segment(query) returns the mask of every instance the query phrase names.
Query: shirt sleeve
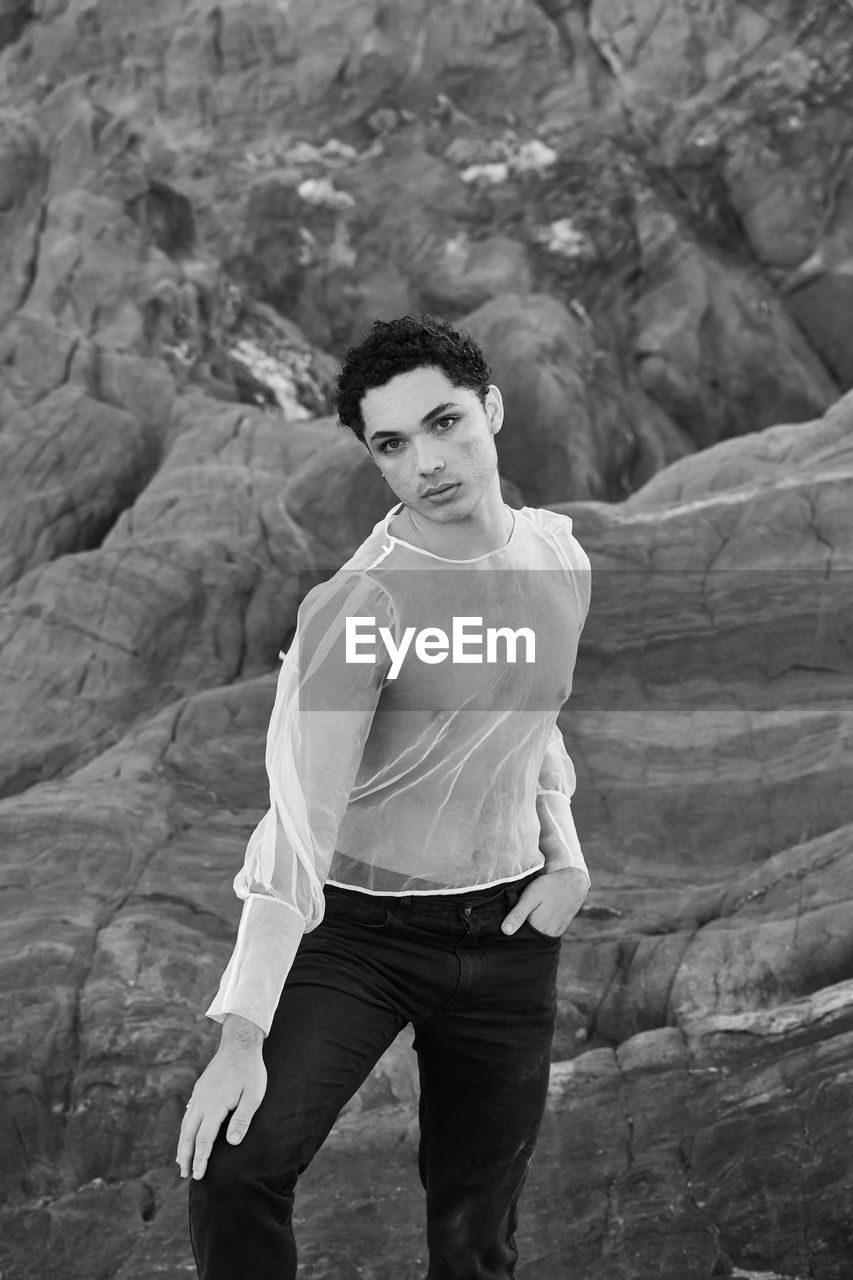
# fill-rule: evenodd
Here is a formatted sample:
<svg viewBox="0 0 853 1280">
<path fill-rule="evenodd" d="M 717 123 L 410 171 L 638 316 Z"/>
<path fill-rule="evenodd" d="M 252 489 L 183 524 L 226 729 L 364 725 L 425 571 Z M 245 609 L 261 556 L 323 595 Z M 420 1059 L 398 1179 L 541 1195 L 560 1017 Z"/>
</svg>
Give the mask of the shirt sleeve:
<svg viewBox="0 0 853 1280">
<path fill-rule="evenodd" d="M 591 563 L 587 553 L 572 533 L 570 533 L 567 560 L 572 572 L 572 580 L 579 611 L 579 635 L 587 620 L 591 601 L 592 587 L 592 578 Z"/>
<path fill-rule="evenodd" d="M 574 822 L 570 800 L 576 788 L 576 775 L 572 761 L 566 750 L 561 731 L 555 722 L 546 746 L 537 786 L 536 807 L 540 825 L 539 847 L 545 858 L 545 868 L 548 872 L 573 867 L 583 870 L 589 876 Z"/>
<path fill-rule="evenodd" d="M 543 758 L 537 786 L 536 807 L 540 825 L 539 847 L 545 858 L 546 872 L 575 866 L 589 875 L 574 822 L 571 800 L 576 788 L 576 774 L 559 727 L 554 723 Z M 572 534 L 569 540 L 571 554 L 566 558 L 572 570 L 572 581 L 579 612 L 579 636 L 585 624 L 591 601 L 591 566 L 587 554 Z"/>
<path fill-rule="evenodd" d="M 295 637 L 281 665 L 265 751 L 271 805 L 249 840 L 244 863 L 232 885 L 244 903 L 234 950 L 206 1016 L 221 1023 L 229 1011 L 243 1016 L 269 1032 L 280 995 L 303 934 L 319 925 L 324 913 L 323 885 L 334 853 L 337 836 L 390 663 L 387 647 L 375 641 L 372 649 L 362 637 L 348 652 L 347 618 L 371 619 L 375 635 L 383 625 L 397 635 L 397 619 L 392 598 L 382 584 L 362 572 L 345 572 L 309 592 L 299 609 Z"/>
</svg>

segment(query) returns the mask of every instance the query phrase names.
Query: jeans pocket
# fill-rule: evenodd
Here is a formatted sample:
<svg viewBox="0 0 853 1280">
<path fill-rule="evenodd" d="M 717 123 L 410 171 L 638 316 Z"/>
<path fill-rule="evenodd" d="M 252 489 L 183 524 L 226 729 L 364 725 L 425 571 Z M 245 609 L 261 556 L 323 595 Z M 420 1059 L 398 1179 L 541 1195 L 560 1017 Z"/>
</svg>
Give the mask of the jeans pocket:
<svg viewBox="0 0 853 1280">
<path fill-rule="evenodd" d="M 368 928 L 382 928 L 390 918 L 387 906 L 382 903 L 365 898 L 364 902 L 350 894 L 336 892 L 325 894 L 325 918 L 332 920 L 339 919 L 345 922 Z"/>
<path fill-rule="evenodd" d="M 536 938 L 555 944 L 560 944 L 562 940 L 562 934 L 554 935 L 547 934 L 539 930 L 529 922 L 529 918 L 525 918 L 518 930 L 519 933 L 526 929 Z"/>
</svg>

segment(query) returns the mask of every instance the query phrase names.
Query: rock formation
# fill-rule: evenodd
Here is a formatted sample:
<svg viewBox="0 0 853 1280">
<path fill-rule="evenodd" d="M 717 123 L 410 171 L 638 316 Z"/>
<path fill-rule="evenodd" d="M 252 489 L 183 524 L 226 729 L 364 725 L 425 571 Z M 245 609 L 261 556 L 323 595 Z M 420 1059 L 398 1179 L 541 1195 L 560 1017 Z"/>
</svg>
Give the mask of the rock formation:
<svg viewBox="0 0 853 1280">
<path fill-rule="evenodd" d="M 578 773 L 576 817 L 594 881 L 587 903 L 564 937 L 550 1107 L 525 1194 L 519 1241 L 526 1280 L 710 1280 L 710 1276 L 848 1279 L 853 1248 L 849 1143 L 853 1033 L 853 709 L 853 412 L 850 74 L 853 10 L 840 0 L 821 6 L 508 0 L 500 5 L 204 3 L 0 0 L 0 800 L 0 1003 L 4 1029 L 0 1129 L 0 1268 L 6 1280 L 142 1280 L 191 1270 L 185 1198 L 173 1159 L 184 1102 L 219 1038 L 204 1012 L 230 952 L 240 908 L 230 885 L 266 801 L 263 750 L 278 664 L 306 588 L 341 563 L 393 501 L 362 446 L 331 417 L 330 389 L 339 358 L 373 317 L 436 309 L 482 340 L 508 410 L 498 444 L 506 500 L 569 512 L 594 567 L 593 602 L 562 727 Z M 421 1280 L 425 1267 L 417 1146 L 417 1067 L 404 1032 L 345 1110 L 296 1197 L 305 1280 L 349 1276 Z"/>
</svg>

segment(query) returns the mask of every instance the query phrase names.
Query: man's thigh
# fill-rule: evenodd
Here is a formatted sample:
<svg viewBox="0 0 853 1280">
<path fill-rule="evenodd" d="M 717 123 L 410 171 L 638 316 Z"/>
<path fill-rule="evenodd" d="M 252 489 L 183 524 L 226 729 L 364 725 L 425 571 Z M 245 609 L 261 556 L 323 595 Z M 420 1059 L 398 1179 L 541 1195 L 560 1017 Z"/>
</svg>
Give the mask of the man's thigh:
<svg viewBox="0 0 853 1280">
<path fill-rule="evenodd" d="M 358 934 L 344 935 L 321 924 L 303 938 L 283 989 L 262 1053 L 267 1073 L 267 1090 L 242 1142 L 235 1147 L 223 1140 L 228 1121 L 223 1122 L 209 1161 L 212 1169 L 218 1160 L 242 1166 L 245 1172 L 274 1186 L 288 1186 L 307 1166 L 328 1134 L 338 1115 L 407 1022 L 392 1003 L 376 988 L 359 946 Z"/>
<path fill-rule="evenodd" d="M 559 943 L 527 934 L 494 936 L 488 946 L 488 980 L 466 1001 L 463 997 L 414 1030 L 421 1086 L 419 1166 L 432 1218 L 457 1209 L 461 1203 L 479 1201 L 479 1213 L 500 1221 L 521 1187 L 535 1146 L 547 1098 L 551 1052 L 556 1016 L 556 976 L 560 951 Z"/>
</svg>

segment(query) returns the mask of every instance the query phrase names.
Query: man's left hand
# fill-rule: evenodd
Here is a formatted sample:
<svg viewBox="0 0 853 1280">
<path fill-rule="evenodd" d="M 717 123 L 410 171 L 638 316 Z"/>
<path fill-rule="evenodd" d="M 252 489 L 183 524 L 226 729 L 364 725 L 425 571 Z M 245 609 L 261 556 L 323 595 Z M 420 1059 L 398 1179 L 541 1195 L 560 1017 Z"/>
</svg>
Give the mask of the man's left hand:
<svg viewBox="0 0 853 1280">
<path fill-rule="evenodd" d="M 563 933 L 586 900 L 590 885 L 589 875 L 582 868 L 567 868 L 550 872 L 544 872 L 526 886 L 520 896 L 518 901 L 502 922 L 502 931 L 507 934 L 514 933 L 525 919 L 530 918 L 530 923 L 540 932 L 556 937 Z"/>
</svg>

